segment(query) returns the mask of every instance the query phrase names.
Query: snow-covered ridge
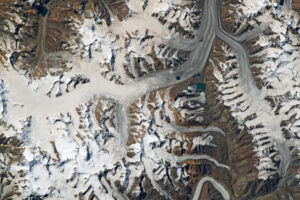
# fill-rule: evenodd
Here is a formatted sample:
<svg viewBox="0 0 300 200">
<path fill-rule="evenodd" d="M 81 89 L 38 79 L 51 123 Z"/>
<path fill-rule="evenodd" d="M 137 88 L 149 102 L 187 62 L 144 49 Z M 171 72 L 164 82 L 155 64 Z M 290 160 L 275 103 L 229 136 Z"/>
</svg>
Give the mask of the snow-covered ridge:
<svg viewBox="0 0 300 200">
<path fill-rule="evenodd" d="M 167 43 L 171 35 L 180 33 L 185 34 L 187 30 L 193 33 L 199 26 L 201 17 L 200 8 L 195 6 L 190 8 L 189 2 L 161 1 L 149 1 L 146 6 L 143 1 L 136 0 L 127 2 L 131 14 L 125 19 L 121 21 L 113 20 L 111 24 L 98 23 L 93 19 L 88 19 L 84 20 L 78 32 L 82 35 L 82 56 L 90 59 L 94 59 L 98 60 L 102 76 L 109 80 L 113 81 L 118 84 L 125 84 L 132 81 L 131 79 L 137 79 L 156 71 L 160 71 L 172 68 L 176 68 L 186 61 L 188 57 L 188 52 L 168 47 Z M 171 23 L 178 23 L 182 31 L 175 30 L 171 27 Z M 190 25 L 191 21 L 198 25 Z"/>
<path fill-rule="evenodd" d="M 296 37 L 299 30 L 297 23 L 297 15 L 293 12 L 288 11 L 286 7 L 270 1 L 260 2 L 244 1 L 240 4 L 236 5 L 236 9 L 244 12 L 240 13 L 241 18 L 236 18 L 239 22 L 240 28 L 246 28 L 241 25 L 244 19 L 247 23 L 249 33 L 253 27 L 258 27 L 264 24 L 268 24 L 268 29 L 257 35 L 253 36 L 246 41 L 248 49 L 251 70 L 255 81 L 256 86 L 260 89 L 255 97 L 243 92 L 243 81 L 241 76 L 244 72 L 241 72 L 236 53 L 231 51 L 227 51 L 228 47 L 225 43 L 222 50 L 227 60 L 215 60 L 215 76 L 219 82 L 219 88 L 223 95 L 222 98 L 224 102 L 232 108 L 233 114 L 241 123 L 241 128 L 245 126 L 249 128 L 254 140 L 257 145 L 257 151 L 260 158 L 260 164 L 257 166 L 260 171 L 259 177 L 263 179 L 267 179 L 277 172 L 280 176 L 284 176 L 290 164 L 290 160 L 289 155 L 293 152 L 289 150 L 298 147 L 298 131 L 297 127 L 299 116 L 298 106 L 299 102 L 299 69 L 299 38 Z"/>
</svg>

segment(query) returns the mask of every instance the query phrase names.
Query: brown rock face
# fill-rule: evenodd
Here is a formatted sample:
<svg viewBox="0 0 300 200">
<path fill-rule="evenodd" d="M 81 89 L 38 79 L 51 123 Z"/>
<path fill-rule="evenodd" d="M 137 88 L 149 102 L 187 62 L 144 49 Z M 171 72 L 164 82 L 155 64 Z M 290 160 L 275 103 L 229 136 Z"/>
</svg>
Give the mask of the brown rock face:
<svg viewBox="0 0 300 200">
<path fill-rule="evenodd" d="M 236 20 L 235 16 L 238 15 L 237 10 L 231 5 L 234 5 L 239 3 L 238 0 L 233 0 L 235 1 L 229 0 L 222 0 L 220 4 L 221 4 L 220 12 L 221 18 L 222 26 L 225 31 L 229 33 L 234 33 L 236 29 L 235 24 L 235 20 Z"/>
<path fill-rule="evenodd" d="M 292 9 L 298 13 L 299 16 L 300 14 L 300 1 L 298 0 L 294 0 L 290 1 L 292 2 Z M 300 18 L 298 21 L 298 25 L 300 22 Z"/>
<path fill-rule="evenodd" d="M 2 67 L 8 58 L 7 54 L 6 56 L 6 51 L 9 46 L 5 41 L 9 40 L 13 40 L 14 37 L 13 32 L 12 33 L 9 29 L 9 25 L 5 23 L 5 22 L 6 19 L 11 19 L 10 14 L 15 13 L 14 9 L 14 5 L 15 1 L 13 0 L 11 0 L 7 1 L 1 1 L 0 4 L 0 21 L 4 23 L 1 23 L 0 28 L 1 32 L 0 30 L 0 63 Z M 12 20 L 12 23 L 15 25 L 18 23 L 14 20 Z"/>
<path fill-rule="evenodd" d="M 253 185 L 254 188 L 258 183 L 257 176 L 258 172 L 256 168 L 254 167 L 257 161 L 254 150 L 254 144 L 250 135 L 248 134 L 246 129 L 242 130 L 238 129 L 238 124 L 232 116 L 229 108 L 223 105 L 223 102 L 218 99 L 219 94 L 218 94 L 216 86 L 216 80 L 213 74 L 213 68 L 210 64 L 206 69 L 204 81 L 207 85 L 206 95 L 207 101 L 205 118 L 208 125 L 213 126 L 222 127 L 222 130 L 226 133 L 226 137 L 216 137 L 216 142 L 220 146 L 220 150 L 216 151 L 214 155 L 222 159 L 223 162 L 230 166 L 230 170 L 217 170 L 209 176 L 218 177 L 219 182 L 223 183 L 231 194 L 233 199 L 247 199 L 254 195 L 249 189 L 249 185 Z M 208 188 L 214 188 L 211 184 Z"/>
<path fill-rule="evenodd" d="M 72 51 L 70 47 L 73 40 L 76 36 L 72 26 L 75 24 L 75 20 L 79 20 L 79 15 L 73 13 L 77 11 L 69 5 L 73 5 L 74 3 L 67 1 L 61 2 L 63 1 L 42 1 L 38 3 L 29 4 L 19 1 L 14 5 L 17 7 L 16 14 L 21 17 L 22 21 L 21 23 L 16 25 L 17 29 L 15 30 L 14 37 L 17 42 L 16 48 L 10 60 L 12 65 L 16 68 L 28 71 L 31 78 L 39 78 L 45 76 L 49 73 L 53 74 L 59 74 L 66 70 L 66 62 Z M 74 17 L 70 21 L 70 16 Z"/>
<path fill-rule="evenodd" d="M 20 195 L 18 191 L 18 182 L 17 184 L 14 180 L 14 178 L 18 178 L 9 172 L 9 168 L 5 167 L 6 166 L 4 165 L 9 166 L 17 162 L 20 162 L 23 158 L 23 152 L 24 150 L 22 146 L 22 141 L 21 141 L 15 137 L 5 137 L 3 133 L 1 133 L 0 136 L 0 163 L 1 161 L 0 170 L 0 190 L 2 194 L 3 192 L 3 199 L 11 199 L 16 198 Z M 1 125 L 2 121 L 0 124 Z"/>
<path fill-rule="evenodd" d="M 249 134 L 249 129 L 258 128 L 260 127 L 245 127 L 242 131 L 238 126 L 238 124 L 232 116 L 229 107 L 224 106 L 224 102 L 217 97 L 225 94 L 218 93 L 218 88 L 216 88 L 218 81 L 214 76 L 214 70 L 217 69 L 221 71 L 220 65 L 226 62 L 226 60 L 235 59 L 235 57 L 225 57 L 221 50 L 221 45 L 224 48 L 225 43 L 217 39 L 214 43 L 212 50 L 213 60 L 216 66 L 208 65 L 205 71 L 203 82 L 206 82 L 206 98 L 207 100 L 204 120 L 208 125 L 222 127 L 222 129 L 226 134 L 226 143 L 221 138 L 217 146 L 221 146 L 222 151 L 216 151 L 212 154 L 220 158 L 226 158 L 223 162 L 230 166 L 230 170 L 222 172 L 222 176 L 218 176 L 218 172 L 210 172 L 209 176 L 218 177 L 218 182 L 223 184 L 229 192 L 232 199 L 299 199 L 298 184 L 299 181 L 296 177 L 297 172 L 295 161 L 299 159 L 299 155 L 297 150 L 292 151 L 292 161 L 287 171 L 286 177 L 291 177 L 289 178 L 283 178 L 276 174 L 272 177 L 266 180 L 258 180 L 258 171 L 255 166 L 257 167 L 258 159 L 254 150 L 255 146 L 256 146 L 252 138 Z M 212 199 L 208 191 L 210 187 L 214 187 L 207 184 L 202 187 L 203 197 L 205 199 Z M 259 80 L 255 79 L 260 73 L 257 68 L 253 67 L 252 72 L 257 85 L 258 86 Z M 245 42 L 250 51 L 257 38 Z M 273 107 L 276 100 L 269 97 L 267 99 Z M 280 125 L 284 126 L 295 119 L 291 118 L 284 122 Z M 218 136 L 214 138 L 218 141 Z M 275 152 L 272 149 L 270 153 Z M 192 174 L 201 174 L 196 172 Z M 251 118 L 256 116 L 248 116 Z"/>
<path fill-rule="evenodd" d="M 160 106 L 160 102 L 159 97 L 163 99 L 173 111 L 174 116 L 178 115 L 173 122 L 168 120 L 168 115 L 164 114 L 161 115 L 166 123 L 173 123 L 179 126 L 188 128 L 200 126 L 205 127 L 213 126 L 222 128 L 226 135 L 224 136 L 217 132 L 213 131 L 209 133 L 213 138 L 214 147 L 206 145 L 192 148 L 192 140 L 197 137 L 205 136 L 207 133 L 199 131 L 173 133 L 166 137 L 173 140 L 180 135 L 187 143 L 187 148 L 183 149 L 179 146 L 174 146 L 172 150 L 166 146 L 166 150 L 171 154 L 178 156 L 197 155 L 207 155 L 221 163 L 227 165 L 229 169 L 217 166 L 216 164 L 208 160 L 199 160 L 187 159 L 181 163 L 189 175 L 188 186 L 184 186 L 179 183 L 174 185 L 178 186 L 189 195 L 189 197 L 180 196 L 181 192 L 174 194 L 169 191 L 173 191 L 174 187 L 168 187 L 165 183 L 161 182 L 160 187 L 167 191 L 175 199 L 190 199 L 192 194 L 195 189 L 198 182 L 203 178 L 208 177 L 212 177 L 224 186 L 229 193 L 232 199 L 245 199 L 257 198 L 271 192 L 277 183 L 275 178 L 271 182 L 258 180 L 258 171 L 255 166 L 258 162 L 254 152 L 255 144 L 246 129 L 240 130 L 236 121 L 231 115 L 230 108 L 225 106 L 219 96 L 221 95 L 217 92 L 216 83 L 217 81 L 213 74 L 213 68 L 211 64 L 206 67 L 203 81 L 206 85 L 206 102 L 203 106 L 204 110 L 201 116 L 203 116 L 203 121 L 195 121 L 191 117 L 181 118 L 180 111 L 181 108 L 189 108 L 184 106 L 180 108 L 171 107 L 173 101 L 183 96 L 186 89 L 192 85 L 200 81 L 199 77 L 195 77 L 175 86 L 157 91 L 153 91 L 133 104 L 130 109 L 131 122 L 130 123 L 132 127 L 130 133 L 127 145 L 131 145 L 135 143 L 140 143 L 144 136 L 146 127 L 140 126 L 134 115 L 142 108 L 136 105 L 143 105 L 149 109 L 152 116 Z M 222 199 L 222 195 L 214 187 L 211 183 L 207 182 L 203 186 L 200 199 Z M 155 197 L 154 193 L 147 191 L 146 194 Z M 172 173 L 170 173 L 171 180 L 175 180 L 177 176 L 172 177 Z M 133 157 L 136 153 L 130 152 L 130 157 Z M 185 96 L 189 99 L 193 96 Z M 145 187 L 147 182 L 143 182 Z"/>
<path fill-rule="evenodd" d="M 46 76 L 48 74 L 56 75 L 68 70 L 66 64 L 74 52 L 74 44 L 78 42 L 79 36 L 75 26 L 82 21 L 83 17 L 93 17 L 105 20 L 108 25 L 111 23 L 111 15 L 116 16 L 117 20 L 122 20 L 127 16 L 129 11 L 125 1 L 76 1 L 72 0 L 62 1 L 51 1 L 46 0 L 42 1 L 37 1 L 32 4 L 21 1 L 11 1 L 0 4 L 0 19 L 8 19 L 16 26 L 15 31 L 8 28 L 1 27 L 0 38 L 5 45 L 10 45 L 13 51 L 10 57 L 10 62 L 16 69 L 28 71 L 28 75 L 32 78 L 38 78 Z M 0 48 L 0 63 L 4 64 L 4 61 L 8 59 L 4 49 Z M 20 19 L 9 17 L 10 14 L 15 14 Z M 94 16 L 90 16 L 92 12 Z"/>
</svg>

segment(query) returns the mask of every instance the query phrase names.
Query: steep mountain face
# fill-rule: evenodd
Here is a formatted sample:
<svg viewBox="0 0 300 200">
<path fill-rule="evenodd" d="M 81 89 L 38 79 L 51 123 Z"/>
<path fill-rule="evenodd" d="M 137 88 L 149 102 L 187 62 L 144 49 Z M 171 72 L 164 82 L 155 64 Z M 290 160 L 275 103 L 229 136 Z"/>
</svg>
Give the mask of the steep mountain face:
<svg viewBox="0 0 300 200">
<path fill-rule="evenodd" d="M 234 39 L 239 39 L 245 49 L 249 59 L 249 66 L 254 83 L 253 87 L 257 88 L 255 99 L 251 99 L 236 86 L 243 84 L 242 77 L 246 78 L 239 69 L 227 68 L 231 65 L 232 61 L 227 61 L 227 67 L 222 63 L 217 64 L 221 69 L 221 74 L 225 69 L 225 78 L 228 72 L 228 79 L 233 77 L 238 84 L 227 94 L 230 96 L 228 104 L 236 110 L 235 115 L 250 129 L 249 131 L 258 145 L 257 150 L 260 162 L 258 168 L 260 172 L 259 177 L 267 180 L 273 177 L 279 177 L 277 185 L 272 193 L 258 199 L 295 199 L 299 198 L 298 187 L 299 181 L 295 163 L 299 158 L 298 136 L 299 132 L 299 69 L 299 46 L 299 18 L 296 7 L 297 1 L 290 1 L 240 2 L 236 1 L 229 5 L 224 2 L 222 10 L 225 10 L 223 16 L 228 15 L 228 17 L 224 17 L 222 23 L 225 30 L 229 33 L 236 35 Z M 231 56 L 234 52 L 229 54 L 230 58 L 225 60 L 231 60 L 237 56 Z M 236 11 L 233 16 L 229 14 L 232 9 Z M 258 31 L 259 34 L 252 35 L 251 33 Z M 240 37 L 241 33 L 249 37 Z M 243 113 L 252 114 L 248 116 Z M 249 82 L 244 84 L 251 85 Z M 248 90 L 252 90 L 248 86 Z"/>
<path fill-rule="evenodd" d="M 152 199 L 208 200 L 219 199 L 262 199 L 300 199 L 300 175 L 299 171 L 300 139 L 300 74 L 299 1 L 255 0 L 150 0 L 112 0 L 0 0 L 0 199 Z"/>
<path fill-rule="evenodd" d="M 118 16 L 116 19 L 112 15 L 113 21 L 104 23 L 94 18 L 86 18 L 80 29 L 83 46 L 82 56 L 87 57 L 90 59 L 97 57 L 101 63 L 100 68 L 103 77 L 118 84 L 125 84 L 132 81 L 160 71 L 171 69 L 175 69 L 187 61 L 189 55 L 189 51 L 173 48 L 167 44 L 169 39 L 175 37 L 179 37 L 193 38 L 195 29 L 199 28 L 202 9 L 199 4 L 194 1 L 168 2 L 167 1 L 155 2 L 130 1 L 127 5 L 128 13 L 125 20 Z"/>
</svg>

